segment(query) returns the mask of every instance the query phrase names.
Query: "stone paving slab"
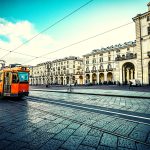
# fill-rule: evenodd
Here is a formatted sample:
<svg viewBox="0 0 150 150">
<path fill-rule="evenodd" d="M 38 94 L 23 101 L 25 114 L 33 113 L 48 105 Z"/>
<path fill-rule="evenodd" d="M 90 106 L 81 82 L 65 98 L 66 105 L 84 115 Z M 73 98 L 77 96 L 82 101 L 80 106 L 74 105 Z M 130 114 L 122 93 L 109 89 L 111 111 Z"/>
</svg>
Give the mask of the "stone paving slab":
<svg viewBox="0 0 150 150">
<path fill-rule="evenodd" d="M 145 98 L 150 98 L 150 92 L 145 92 L 131 91 L 115 90 L 111 90 L 95 89 L 73 89 L 74 90 L 71 92 L 75 93 L 86 94 L 90 95 L 93 94 L 109 96 L 121 96 L 126 97 Z M 68 93 L 66 89 L 61 90 L 57 89 L 59 90 L 47 89 L 41 89 L 37 88 L 39 89 L 31 89 L 31 91 L 41 91 L 39 90 L 43 91 L 58 92 L 63 92 Z"/>
<path fill-rule="evenodd" d="M 91 106 L 93 106 L 107 108 L 122 110 L 133 112 L 141 113 L 141 114 L 145 113 L 146 114 L 150 114 L 150 99 L 136 98 L 118 97 L 103 96 L 91 95 L 81 95 L 64 93 L 50 92 L 32 91 L 30 93 L 31 96 L 37 96 L 43 98 L 56 100 L 54 101 L 59 102 L 67 102 L 73 104 L 75 103 L 80 104 Z"/>
<path fill-rule="evenodd" d="M 12 101 L 2 100 L 0 103 L 0 115 L 2 111 L 4 117 L 6 112 L 7 117 L 3 118 L 7 124 L 7 126 L 0 121 L 0 139 L 0 150 L 23 150 L 48 150 L 46 149 L 55 150 L 99 150 L 130 149 L 141 150 L 149 149 L 150 145 L 146 145 L 146 141 L 142 143 L 143 136 L 136 141 L 137 138 L 130 139 L 130 136 L 134 134 L 134 132 L 143 132 L 145 138 L 145 132 L 148 140 L 149 136 L 150 126 L 144 124 L 136 123 L 115 117 L 107 115 L 88 112 L 77 109 L 70 108 L 54 105 L 48 103 L 28 100 L 20 101 Z M 96 127 L 92 126 L 96 123 L 92 124 L 84 121 L 89 119 L 92 119 L 97 122 L 100 122 L 104 120 L 107 124 L 105 129 L 101 128 L 105 126 Z M 23 122 L 20 124 L 14 122 L 14 126 L 11 126 L 12 121 L 16 118 L 19 118 L 19 122 Z M 9 131 L 7 131 L 7 127 L 10 125 Z M 114 134 L 117 130 L 119 135 Z M 113 127 L 113 131 L 108 129 Z M 69 113 L 69 117 L 65 116 Z M 122 126 L 118 126 L 117 123 L 119 124 Z M 118 130 L 124 128 L 124 130 Z M 79 117 L 81 119 L 76 119 Z M 107 132 L 111 131 L 111 133 Z M 123 126 L 123 128 L 120 127 Z"/>
</svg>

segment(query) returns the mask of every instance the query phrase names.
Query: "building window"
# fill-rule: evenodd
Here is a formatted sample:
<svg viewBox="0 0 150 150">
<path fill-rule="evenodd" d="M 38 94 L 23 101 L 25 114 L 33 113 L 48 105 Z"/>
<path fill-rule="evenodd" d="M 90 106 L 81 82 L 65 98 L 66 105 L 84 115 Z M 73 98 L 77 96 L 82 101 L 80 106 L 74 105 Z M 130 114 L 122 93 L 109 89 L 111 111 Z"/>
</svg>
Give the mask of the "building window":
<svg viewBox="0 0 150 150">
<path fill-rule="evenodd" d="M 93 63 L 96 63 L 96 59 L 93 59 Z"/>
<path fill-rule="evenodd" d="M 73 65 L 73 68 L 75 68 L 75 65 Z"/>
<path fill-rule="evenodd" d="M 103 62 L 103 58 L 101 56 L 100 61 L 101 62 Z"/>
<path fill-rule="evenodd" d="M 148 35 L 150 35 L 150 26 L 146 29 L 148 29 Z"/>
<path fill-rule="evenodd" d="M 111 69 L 111 64 L 108 64 L 107 68 L 110 69 Z"/>
<path fill-rule="evenodd" d="M 109 55 L 108 60 L 109 61 L 111 61 L 111 57 Z"/>
<path fill-rule="evenodd" d="M 89 71 L 89 67 L 88 68 L 87 66 L 86 71 Z"/>
<path fill-rule="evenodd" d="M 100 65 L 100 70 L 104 69 L 103 68 L 103 65 Z"/>
<path fill-rule="evenodd" d="M 96 68 L 97 67 L 93 66 L 93 70 L 96 70 Z"/>
<path fill-rule="evenodd" d="M 103 56 L 103 54 L 100 54 L 100 56 Z"/>
<path fill-rule="evenodd" d="M 150 16 L 147 16 L 147 21 L 150 21 Z"/>
<path fill-rule="evenodd" d="M 110 52 L 107 53 L 110 54 Z"/>
<path fill-rule="evenodd" d="M 131 49 L 128 47 L 127 50 L 128 51 Z"/>
<path fill-rule="evenodd" d="M 87 59 L 86 64 L 89 64 L 89 60 L 88 61 Z"/>
</svg>

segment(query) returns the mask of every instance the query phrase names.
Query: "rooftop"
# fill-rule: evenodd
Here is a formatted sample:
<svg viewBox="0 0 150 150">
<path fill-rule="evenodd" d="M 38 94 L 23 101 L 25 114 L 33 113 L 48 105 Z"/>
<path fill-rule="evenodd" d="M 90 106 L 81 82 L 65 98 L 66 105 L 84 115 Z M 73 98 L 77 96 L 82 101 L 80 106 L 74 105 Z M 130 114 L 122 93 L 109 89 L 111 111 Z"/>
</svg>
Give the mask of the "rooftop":
<svg viewBox="0 0 150 150">
<path fill-rule="evenodd" d="M 91 55 L 101 53 L 105 53 L 111 51 L 118 50 L 119 49 L 123 49 L 128 47 L 132 47 L 136 46 L 136 41 L 128 41 L 130 42 L 126 42 L 122 44 L 118 44 L 109 46 L 105 48 L 97 49 L 92 50 L 92 52 L 84 55 L 83 56 Z"/>
</svg>

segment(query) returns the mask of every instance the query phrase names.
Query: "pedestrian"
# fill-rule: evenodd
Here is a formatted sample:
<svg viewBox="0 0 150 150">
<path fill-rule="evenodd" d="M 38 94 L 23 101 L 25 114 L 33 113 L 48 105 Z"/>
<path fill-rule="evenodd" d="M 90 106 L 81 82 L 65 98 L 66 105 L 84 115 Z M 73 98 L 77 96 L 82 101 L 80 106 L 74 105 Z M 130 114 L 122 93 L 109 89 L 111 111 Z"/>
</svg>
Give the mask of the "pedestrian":
<svg viewBox="0 0 150 150">
<path fill-rule="evenodd" d="M 129 84 L 129 90 L 132 86 L 132 81 L 130 79 Z"/>
<path fill-rule="evenodd" d="M 72 92 L 72 90 L 71 83 L 67 89 L 68 92 Z"/>
</svg>

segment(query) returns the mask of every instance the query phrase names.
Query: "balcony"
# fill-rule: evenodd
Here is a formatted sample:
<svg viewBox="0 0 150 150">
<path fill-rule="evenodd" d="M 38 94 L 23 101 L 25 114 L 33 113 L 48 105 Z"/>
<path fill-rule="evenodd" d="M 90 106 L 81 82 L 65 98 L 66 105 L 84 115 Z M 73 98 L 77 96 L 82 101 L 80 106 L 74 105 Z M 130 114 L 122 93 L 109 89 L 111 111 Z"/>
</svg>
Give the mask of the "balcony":
<svg viewBox="0 0 150 150">
<path fill-rule="evenodd" d="M 99 72 L 104 72 L 104 69 L 99 69 Z"/>
<path fill-rule="evenodd" d="M 84 72 L 86 73 L 90 73 L 90 71 L 88 70 L 86 71 Z"/>
<path fill-rule="evenodd" d="M 133 59 L 137 58 L 137 54 L 135 53 L 136 54 L 132 53 L 127 53 L 126 55 L 122 55 L 122 58 L 119 54 L 115 59 L 115 61 L 121 61 L 126 60 Z"/>
<path fill-rule="evenodd" d="M 127 53 L 126 56 L 126 60 L 131 59 L 137 58 L 137 54 L 129 53 Z"/>
<path fill-rule="evenodd" d="M 92 74 L 93 73 L 97 72 L 97 70 L 91 70 Z"/>
<path fill-rule="evenodd" d="M 150 51 L 148 51 L 147 54 L 148 57 L 150 57 Z"/>
<path fill-rule="evenodd" d="M 113 71 L 113 68 L 107 68 L 106 71 L 108 72 L 109 71 Z"/>
</svg>

